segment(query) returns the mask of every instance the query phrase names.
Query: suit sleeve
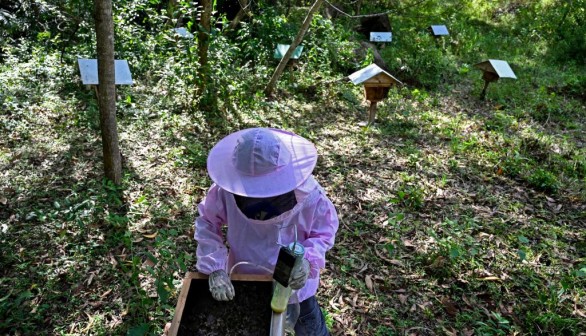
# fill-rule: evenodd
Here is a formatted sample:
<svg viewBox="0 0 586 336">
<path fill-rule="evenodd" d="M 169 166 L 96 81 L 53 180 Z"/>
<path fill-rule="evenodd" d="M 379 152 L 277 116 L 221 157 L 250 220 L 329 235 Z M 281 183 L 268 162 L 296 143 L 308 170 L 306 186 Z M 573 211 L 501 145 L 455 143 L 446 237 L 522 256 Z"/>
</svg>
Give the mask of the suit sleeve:
<svg viewBox="0 0 586 336">
<path fill-rule="evenodd" d="M 224 243 L 224 236 L 222 232 L 222 226 L 226 224 L 226 208 L 223 200 L 221 188 L 214 184 L 211 187 L 206 196 L 198 206 L 199 215 L 195 221 L 195 232 L 194 237 L 197 242 L 197 248 L 196 252 L 197 258 L 196 267 L 198 271 L 204 274 L 209 274 L 217 270 L 226 269 L 228 255 L 228 251 Z"/>
<path fill-rule="evenodd" d="M 334 206 L 330 200 L 326 196 L 322 194 L 315 206 L 312 224 L 306 240 L 303 243 L 305 250 L 305 258 L 309 261 L 311 268 L 309 278 L 316 278 L 319 274 L 319 270 L 325 267 L 325 255 L 327 251 L 333 247 L 337 230 L 339 225 L 338 215 Z"/>
</svg>

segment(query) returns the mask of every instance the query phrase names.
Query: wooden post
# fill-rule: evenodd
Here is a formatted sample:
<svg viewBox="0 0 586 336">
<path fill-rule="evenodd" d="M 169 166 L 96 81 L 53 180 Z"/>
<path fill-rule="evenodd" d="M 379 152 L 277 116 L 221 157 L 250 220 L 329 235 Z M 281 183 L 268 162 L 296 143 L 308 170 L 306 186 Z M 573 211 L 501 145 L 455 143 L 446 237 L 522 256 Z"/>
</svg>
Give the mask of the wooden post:
<svg viewBox="0 0 586 336">
<path fill-rule="evenodd" d="M 99 86 L 98 95 L 98 99 L 100 114 L 100 123 L 102 139 L 104 169 L 106 177 L 117 185 L 121 183 L 121 157 L 118 138 L 116 118 L 116 106 L 115 97 L 116 93 L 115 82 L 114 39 L 114 29 L 112 13 L 112 4 L 111 0 L 95 0 L 95 19 L 97 43 L 98 79 Z"/>
<path fill-rule="evenodd" d="M 480 95 L 480 99 L 483 100 L 485 99 L 487 88 L 490 82 L 491 81 L 485 80 L 484 82 L 484 86 L 482 91 Z"/>
<path fill-rule="evenodd" d="M 369 119 L 368 124 L 371 125 L 374 121 L 376 117 L 377 105 L 377 101 L 371 101 L 369 109 Z"/>
<path fill-rule="evenodd" d="M 95 92 L 96 96 L 96 97 L 98 100 L 98 109 L 99 107 L 99 90 L 98 85 L 91 85 L 91 88 L 92 86 Z"/>
<path fill-rule="evenodd" d="M 484 101 L 487 89 L 487 88 L 490 82 L 496 81 L 500 78 L 499 77 L 496 73 L 494 73 L 487 71 L 483 71 L 483 78 L 485 82 L 483 89 L 480 96 L 480 99 Z"/>
</svg>

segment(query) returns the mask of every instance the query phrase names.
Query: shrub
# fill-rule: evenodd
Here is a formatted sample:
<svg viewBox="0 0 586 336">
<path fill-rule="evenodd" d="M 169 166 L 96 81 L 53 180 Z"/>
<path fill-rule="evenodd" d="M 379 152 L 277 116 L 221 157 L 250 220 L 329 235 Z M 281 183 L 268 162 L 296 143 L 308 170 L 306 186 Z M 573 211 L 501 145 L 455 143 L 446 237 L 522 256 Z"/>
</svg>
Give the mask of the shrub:
<svg viewBox="0 0 586 336">
<path fill-rule="evenodd" d="M 528 182 L 533 186 L 540 190 L 551 192 L 557 192 L 559 187 L 559 183 L 557 177 L 552 173 L 548 171 L 541 168 L 537 168 L 528 178 Z"/>
</svg>

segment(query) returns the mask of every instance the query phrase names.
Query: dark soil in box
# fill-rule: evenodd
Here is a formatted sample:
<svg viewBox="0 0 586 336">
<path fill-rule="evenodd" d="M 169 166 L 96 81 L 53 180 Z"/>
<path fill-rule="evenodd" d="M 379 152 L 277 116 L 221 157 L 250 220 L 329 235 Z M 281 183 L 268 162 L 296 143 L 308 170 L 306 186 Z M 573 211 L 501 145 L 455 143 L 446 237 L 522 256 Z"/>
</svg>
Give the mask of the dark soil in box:
<svg viewBox="0 0 586 336">
<path fill-rule="evenodd" d="M 268 336 L 270 332 L 272 312 L 270 305 L 272 293 L 272 281 L 233 281 L 235 296 L 232 301 L 223 302 L 214 300 L 209 291 L 207 279 L 192 279 L 177 334 L 179 336 Z"/>
</svg>

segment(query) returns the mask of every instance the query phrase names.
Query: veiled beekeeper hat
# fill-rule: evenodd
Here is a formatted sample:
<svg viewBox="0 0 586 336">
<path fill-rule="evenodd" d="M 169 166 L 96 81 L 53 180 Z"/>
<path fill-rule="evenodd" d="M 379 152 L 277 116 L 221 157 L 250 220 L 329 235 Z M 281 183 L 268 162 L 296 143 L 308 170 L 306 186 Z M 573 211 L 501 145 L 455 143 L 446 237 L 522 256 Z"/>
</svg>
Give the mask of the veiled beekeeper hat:
<svg viewBox="0 0 586 336">
<path fill-rule="evenodd" d="M 260 198 L 276 196 L 292 191 L 302 184 L 311 174 L 317 162 L 317 150 L 311 142 L 302 137 L 287 131 L 269 128 L 252 128 L 235 132 L 222 139 L 213 147 L 208 156 L 207 163 L 208 172 L 212 180 L 223 189 L 234 194 L 249 197 Z"/>
</svg>

